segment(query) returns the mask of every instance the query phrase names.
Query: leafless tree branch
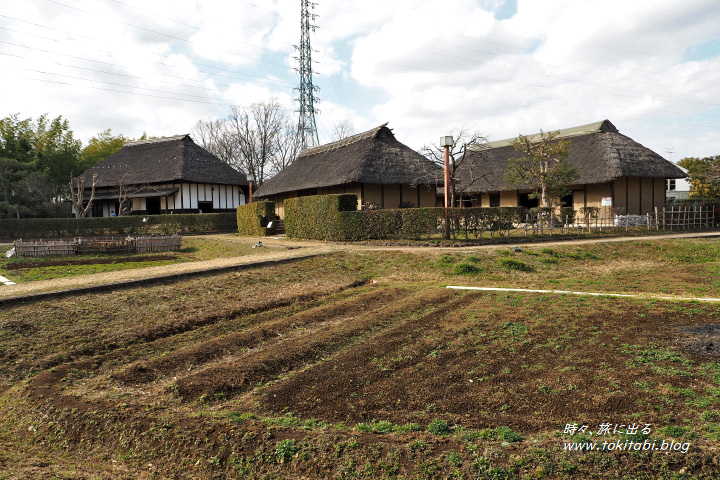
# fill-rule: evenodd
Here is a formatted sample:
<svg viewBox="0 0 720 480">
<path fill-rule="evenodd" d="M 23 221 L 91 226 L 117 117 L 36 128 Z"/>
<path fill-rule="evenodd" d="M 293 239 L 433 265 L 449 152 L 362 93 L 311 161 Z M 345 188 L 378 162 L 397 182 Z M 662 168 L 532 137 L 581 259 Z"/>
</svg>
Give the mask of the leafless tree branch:
<svg viewBox="0 0 720 480">
<path fill-rule="evenodd" d="M 453 138 L 453 144 L 449 150 L 450 196 L 450 206 L 456 206 L 458 198 L 477 182 L 482 180 L 487 181 L 488 172 L 484 171 L 481 162 L 472 161 L 469 159 L 481 157 L 483 152 L 486 147 L 487 139 L 482 133 L 464 128 L 452 130 L 450 134 Z M 444 148 L 437 143 L 427 143 L 420 152 L 440 167 L 444 167 Z"/>
</svg>

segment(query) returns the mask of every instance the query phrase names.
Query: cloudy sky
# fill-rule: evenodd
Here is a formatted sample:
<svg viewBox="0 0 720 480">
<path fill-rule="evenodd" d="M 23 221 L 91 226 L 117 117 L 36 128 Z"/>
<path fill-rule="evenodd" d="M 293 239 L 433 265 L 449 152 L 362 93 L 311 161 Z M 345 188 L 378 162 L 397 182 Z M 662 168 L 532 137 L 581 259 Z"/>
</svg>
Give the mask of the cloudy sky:
<svg viewBox="0 0 720 480">
<path fill-rule="evenodd" d="M 321 109 L 317 122 L 321 142 L 329 141 L 335 124 L 349 119 L 358 132 L 388 122 L 400 141 L 416 149 L 456 128 L 474 129 L 494 140 L 610 119 L 622 132 L 669 159 L 720 154 L 720 3 L 716 0 L 437 0 L 316 0 L 317 29 L 311 37 Z M 105 128 L 135 138 L 146 132 L 159 137 L 189 132 L 198 120 L 225 117 L 231 107 L 275 98 L 294 116 L 297 81 L 294 47 L 300 39 L 300 0 L 21 0 L 0 0 L 0 118 L 18 112 L 22 118 L 63 115 L 83 142 Z"/>
</svg>

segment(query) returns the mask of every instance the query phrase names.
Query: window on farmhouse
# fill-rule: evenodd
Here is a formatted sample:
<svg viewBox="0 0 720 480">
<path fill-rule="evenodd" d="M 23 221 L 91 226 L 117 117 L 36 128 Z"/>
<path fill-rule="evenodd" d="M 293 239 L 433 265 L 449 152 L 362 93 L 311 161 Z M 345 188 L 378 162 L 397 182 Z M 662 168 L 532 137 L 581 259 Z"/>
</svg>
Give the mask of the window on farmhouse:
<svg viewBox="0 0 720 480">
<path fill-rule="evenodd" d="M 500 205 L 500 194 L 498 193 L 492 193 L 489 195 L 489 199 L 490 207 L 499 207 Z"/>
<path fill-rule="evenodd" d="M 676 189 L 676 179 L 668 179 L 667 182 L 667 186 L 666 190 L 671 191 L 677 190 Z"/>
</svg>

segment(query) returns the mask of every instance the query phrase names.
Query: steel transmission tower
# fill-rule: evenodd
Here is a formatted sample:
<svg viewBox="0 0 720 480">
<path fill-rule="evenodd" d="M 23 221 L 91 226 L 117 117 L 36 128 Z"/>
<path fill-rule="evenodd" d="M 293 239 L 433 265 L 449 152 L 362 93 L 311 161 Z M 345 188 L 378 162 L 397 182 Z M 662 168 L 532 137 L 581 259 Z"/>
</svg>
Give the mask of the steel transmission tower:
<svg viewBox="0 0 720 480">
<path fill-rule="evenodd" d="M 301 0 L 301 40 L 299 46 L 295 46 L 299 53 L 298 59 L 300 68 L 295 69 L 300 73 L 299 99 L 299 117 L 297 133 L 301 149 L 319 145 L 319 141 L 315 117 L 315 102 L 320 100 L 314 95 L 319 88 L 313 84 L 312 53 L 310 38 L 310 31 L 315 31 L 316 27 L 314 23 L 316 15 L 309 12 L 317 5 L 309 0 Z"/>
</svg>

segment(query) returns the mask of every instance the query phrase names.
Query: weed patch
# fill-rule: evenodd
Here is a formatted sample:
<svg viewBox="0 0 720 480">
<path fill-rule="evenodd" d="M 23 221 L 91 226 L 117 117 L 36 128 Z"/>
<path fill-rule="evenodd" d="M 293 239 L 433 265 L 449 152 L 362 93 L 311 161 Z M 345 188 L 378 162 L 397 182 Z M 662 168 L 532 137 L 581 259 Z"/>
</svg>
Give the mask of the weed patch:
<svg viewBox="0 0 720 480">
<path fill-rule="evenodd" d="M 516 258 L 506 257 L 500 257 L 497 261 L 500 266 L 508 270 L 513 270 L 525 272 L 530 272 L 534 271 L 533 267 L 521 260 Z"/>
</svg>

